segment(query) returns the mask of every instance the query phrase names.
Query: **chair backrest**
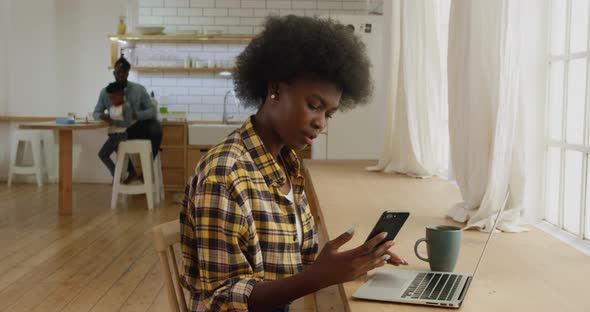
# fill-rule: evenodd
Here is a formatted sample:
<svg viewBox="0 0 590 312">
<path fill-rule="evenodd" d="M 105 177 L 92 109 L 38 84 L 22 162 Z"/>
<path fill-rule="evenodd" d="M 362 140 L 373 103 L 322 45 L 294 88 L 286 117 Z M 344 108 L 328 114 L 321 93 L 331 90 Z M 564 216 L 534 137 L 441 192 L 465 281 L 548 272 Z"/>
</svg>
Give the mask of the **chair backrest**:
<svg viewBox="0 0 590 312">
<path fill-rule="evenodd" d="M 153 227 L 154 243 L 160 260 L 162 275 L 163 275 L 168 295 L 168 299 L 171 311 L 180 312 L 184 312 L 188 311 L 182 285 L 180 283 L 180 277 L 176 259 L 173 247 L 173 245 L 180 242 L 180 226 L 179 219 L 162 224 Z"/>
</svg>

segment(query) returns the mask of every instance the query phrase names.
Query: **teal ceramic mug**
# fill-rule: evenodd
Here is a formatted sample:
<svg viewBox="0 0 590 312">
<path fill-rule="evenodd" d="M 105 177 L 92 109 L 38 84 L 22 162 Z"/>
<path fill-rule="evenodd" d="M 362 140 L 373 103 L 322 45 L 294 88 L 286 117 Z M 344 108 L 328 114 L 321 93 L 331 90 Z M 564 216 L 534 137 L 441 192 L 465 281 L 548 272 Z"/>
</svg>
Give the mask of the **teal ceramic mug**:
<svg viewBox="0 0 590 312">
<path fill-rule="evenodd" d="M 416 241 L 414 248 L 416 256 L 421 260 L 428 262 L 432 271 L 452 272 L 454 269 L 459 255 L 462 233 L 461 228 L 453 226 L 443 225 L 426 226 L 426 237 Z M 428 258 L 422 257 L 418 252 L 418 247 L 421 242 L 426 242 Z"/>
</svg>

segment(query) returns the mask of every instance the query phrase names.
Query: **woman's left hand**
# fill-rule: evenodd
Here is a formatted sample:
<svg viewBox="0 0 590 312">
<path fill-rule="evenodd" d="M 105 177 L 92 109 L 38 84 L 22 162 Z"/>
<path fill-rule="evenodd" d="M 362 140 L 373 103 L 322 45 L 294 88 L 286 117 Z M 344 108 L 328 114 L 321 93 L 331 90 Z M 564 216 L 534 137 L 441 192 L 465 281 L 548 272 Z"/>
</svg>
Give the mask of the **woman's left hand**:
<svg viewBox="0 0 590 312">
<path fill-rule="evenodd" d="M 386 261 L 388 262 L 386 263 L 397 266 L 402 265 L 408 265 L 408 262 L 403 259 L 396 254 L 390 250 L 389 250 L 385 253 L 390 256 L 390 259 Z"/>
</svg>

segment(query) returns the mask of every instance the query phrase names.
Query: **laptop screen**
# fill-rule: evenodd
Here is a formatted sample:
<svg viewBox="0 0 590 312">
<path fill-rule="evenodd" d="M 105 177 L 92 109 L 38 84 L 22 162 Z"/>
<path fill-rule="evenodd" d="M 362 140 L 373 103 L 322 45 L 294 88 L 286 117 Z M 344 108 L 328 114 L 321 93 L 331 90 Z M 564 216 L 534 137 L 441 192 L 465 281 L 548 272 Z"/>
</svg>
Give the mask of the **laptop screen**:
<svg viewBox="0 0 590 312">
<path fill-rule="evenodd" d="M 503 203 L 496 215 L 495 218 L 493 225 L 491 228 L 488 236 L 481 254 L 474 270 L 472 276 L 474 277 L 485 254 L 487 247 L 492 236 L 496 229 L 496 226 L 501 215 L 504 209 L 507 204 L 510 193 L 508 192 L 506 195 Z"/>
</svg>

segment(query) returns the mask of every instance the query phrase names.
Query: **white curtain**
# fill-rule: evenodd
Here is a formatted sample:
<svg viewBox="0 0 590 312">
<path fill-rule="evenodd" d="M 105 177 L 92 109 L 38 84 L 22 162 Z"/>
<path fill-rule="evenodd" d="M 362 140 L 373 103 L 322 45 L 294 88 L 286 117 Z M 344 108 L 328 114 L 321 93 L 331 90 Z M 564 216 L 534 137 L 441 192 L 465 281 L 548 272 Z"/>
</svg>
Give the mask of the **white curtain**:
<svg viewBox="0 0 590 312">
<path fill-rule="evenodd" d="M 526 230 L 519 226 L 524 182 L 522 140 L 522 101 L 520 89 L 521 67 L 521 42 L 522 36 L 520 18 L 523 13 L 520 1 L 506 0 L 454 0 L 451 7 L 449 34 L 448 73 L 450 150 L 452 170 L 464 200 L 448 211 L 448 215 L 459 222 L 467 222 L 466 228 L 477 228 L 483 231 L 490 229 L 508 191 L 512 197 L 497 223 L 498 229 L 510 232 Z"/>
<path fill-rule="evenodd" d="M 446 174 L 448 160 L 447 104 L 445 96 L 446 80 L 442 73 L 440 31 L 438 1 L 395 0 L 386 3 L 385 10 L 389 10 L 390 17 L 390 39 L 391 51 L 389 83 L 390 88 L 388 96 L 389 108 L 384 148 L 377 166 L 366 168 L 375 171 L 396 172 L 418 177 Z"/>
</svg>

